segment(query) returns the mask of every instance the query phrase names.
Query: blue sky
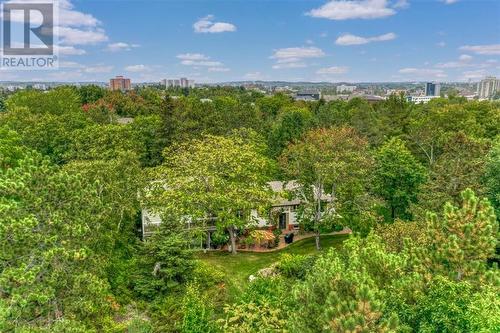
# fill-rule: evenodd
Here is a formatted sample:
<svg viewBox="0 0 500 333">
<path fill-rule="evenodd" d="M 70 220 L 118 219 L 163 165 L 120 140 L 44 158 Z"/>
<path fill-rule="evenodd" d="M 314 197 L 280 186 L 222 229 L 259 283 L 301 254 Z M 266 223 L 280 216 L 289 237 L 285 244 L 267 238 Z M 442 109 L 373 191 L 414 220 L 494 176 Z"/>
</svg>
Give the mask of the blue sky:
<svg viewBox="0 0 500 333">
<path fill-rule="evenodd" d="M 500 75 L 500 0 L 335 0 L 331 1 L 295 0 L 238 0 L 226 1 L 208 0 L 118 1 L 60 0 L 60 67 L 58 71 L 0 72 L 0 80 L 87 81 L 105 81 L 115 75 L 125 75 L 135 82 L 150 81 L 185 76 L 200 82 L 213 82 L 237 80 L 341 81 L 415 81 L 420 80 L 455 81 L 479 80 L 485 75 Z"/>
</svg>

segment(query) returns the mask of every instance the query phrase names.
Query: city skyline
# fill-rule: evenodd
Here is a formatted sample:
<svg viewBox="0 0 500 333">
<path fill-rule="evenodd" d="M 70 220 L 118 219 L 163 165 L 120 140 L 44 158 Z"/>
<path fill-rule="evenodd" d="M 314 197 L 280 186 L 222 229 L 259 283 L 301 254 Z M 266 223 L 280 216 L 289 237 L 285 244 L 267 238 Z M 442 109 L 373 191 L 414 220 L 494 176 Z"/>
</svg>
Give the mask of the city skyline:
<svg viewBox="0 0 500 333">
<path fill-rule="evenodd" d="M 125 1 L 79 1 L 59 0 L 62 11 L 59 32 L 60 69 L 55 71 L 0 72 L 0 81 L 59 81 L 64 82 L 107 81 L 118 74 L 130 77 L 133 82 L 158 82 L 164 78 L 189 77 L 200 83 L 253 80 L 276 81 L 341 82 L 478 81 L 487 76 L 500 76 L 500 3 L 493 1 L 442 0 L 412 1 L 363 0 L 353 1 L 232 1 L 188 1 L 155 1 L 151 2 Z"/>
</svg>

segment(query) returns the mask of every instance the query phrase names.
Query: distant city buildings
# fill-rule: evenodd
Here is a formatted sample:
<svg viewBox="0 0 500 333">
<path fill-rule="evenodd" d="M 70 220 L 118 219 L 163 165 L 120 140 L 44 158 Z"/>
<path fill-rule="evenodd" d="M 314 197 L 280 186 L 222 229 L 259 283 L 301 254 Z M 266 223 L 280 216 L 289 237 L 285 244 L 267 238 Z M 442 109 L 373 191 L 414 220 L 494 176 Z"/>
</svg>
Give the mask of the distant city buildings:
<svg viewBox="0 0 500 333">
<path fill-rule="evenodd" d="M 425 95 L 428 96 L 440 96 L 440 83 L 428 82 L 425 84 Z"/>
<path fill-rule="evenodd" d="M 122 76 L 117 76 L 114 78 L 110 79 L 109 88 L 113 91 L 126 91 L 131 90 L 131 81 L 129 78 L 125 78 Z"/>
<path fill-rule="evenodd" d="M 491 76 L 492 77 L 487 77 L 479 82 L 477 86 L 477 94 L 480 100 L 481 99 L 491 99 L 499 90 L 500 92 L 500 80 L 495 77 Z"/>
<path fill-rule="evenodd" d="M 340 85 L 336 87 L 336 92 L 339 93 L 347 93 L 345 92 L 351 93 L 355 91 L 357 87 L 356 86 L 344 85 Z"/>
<path fill-rule="evenodd" d="M 162 79 L 161 83 L 166 89 L 175 87 L 186 88 L 192 88 L 196 85 L 194 80 L 189 80 L 186 78 L 181 78 L 179 79 Z"/>
</svg>

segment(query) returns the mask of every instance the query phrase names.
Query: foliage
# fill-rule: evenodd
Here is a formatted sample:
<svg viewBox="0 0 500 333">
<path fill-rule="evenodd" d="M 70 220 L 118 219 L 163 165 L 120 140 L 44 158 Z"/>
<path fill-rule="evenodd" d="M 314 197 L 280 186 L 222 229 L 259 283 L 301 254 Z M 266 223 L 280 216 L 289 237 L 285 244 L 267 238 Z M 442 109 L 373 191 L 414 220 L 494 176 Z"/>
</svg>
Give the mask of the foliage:
<svg viewBox="0 0 500 333">
<path fill-rule="evenodd" d="M 297 180 L 300 185 L 298 196 L 303 202 L 299 217 L 301 223 L 309 223 L 316 234 L 319 249 L 319 233 L 333 224 L 341 218 L 344 211 L 339 211 L 337 206 L 339 202 L 346 204 L 355 202 L 366 186 L 366 180 L 371 163 L 366 140 L 362 138 L 350 127 L 312 130 L 306 133 L 302 139 L 290 145 L 280 158 L 281 165 L 287 174 Z M 357 210 L 353 209 L 349 212 L 355 214 Z M 345 225 L 350 221 L 346 219 Z"/>
<path fill-rule="evenodd" d="M 0 256 L 0 296 L 7 306 L 3 315 L 7 320 L 7 331 L 17 328 L 26 330 L 40 328 L 58 327 L 60 321 L 66 319 L 79 321 L 83 327 L 104 329 L 107 318 L 117 306 L 114 302 L 104 275 L 103 268 L 105 261 L 99 245 L 107 233 L 103 218 L 100 212 L 100 201 L 95 186 L 83 182 L 80 176 L 60 170 L 38 155 L 29 153 L 19 163 L 17 167 L 0 172 L 0 246 L 2 250 Z"/>
<path fill-rule="evenodd" d="M 445 204 L 443 216 L 439 217 L 435 214 L 429 213 L 426 222 L 427 246 L 417 251 L 417 257 L 425 275 L 439 273 L 456 280 L 461 280 L 465 278 L 485 279 L 486 260 L 494 255 L 497 243 L 498 231 L 498 223 L 493 209 L 488 200 L 481 200 L 477 198 L 472 190 L 468 189 L 462 192 L 462 207 L 455 207 L 449 203 Z"/>
<path fill-rule="evenodd" d="M 150 191 L 145 198 L 149 206 L 156 207 L 165 215 L 175 216 L 181 221 L 181 216 L 189 216 L 193 224 L 198 227 L 214 220 L 218 230 L 229 230 L 233 253 L 236 253 L 236 231 L 252 223 L 249 217 L 251 210 L 266 207 L 271 197 L 271 193 L 266 186 L 266 175 L 269 171 L 271 163 L 261 152 L 261 148 L 252 141 L 237 135 L 229 137 L 206 136 L 203 140 L 195 140 L 173 146 L 165 152 L 165 163 L 156 169 L 152 178 L 161 181 L 152 183 Z"/>
<path fill-rule="evenodd" d="M 407 219 L 411 217 L 409 210 L 410 204 L 416 202 L 418 191 L 420 186 L 425 180 L 425 170 L 420 164 L 412 155 L 401 140 L 393 138 L 384 144 L 379 150 L 376 155 L 376 166 L 374 172 L 374 192 L 381 196 L 387 202 L 390 219 L 400 218 Z"/>
<path fill-rule="evenodd" d="M 457 204 L 460 202 L 461 197 L 460 193 L 466 188 L 470 188 L 481 197 L 486 193 L 482 180 L 486 170 L 486 157 L 489 147 L 489 142 L 468 137 L 460 131 L 449 138 L 443 148 L 443 152 L 431 167 L 428 180 L 421 188 L 419 211 L 417 213 L 425 216 L 422 211 L 427 210 L 436 211 L 448 201 Z"/>
<path fill-rule="evenodd" d="M 286 277 L 293 278 L 303 279 L 312 267 L 315 258 L 313 256 L 299 255 L 295 255 L 284 253 L 280 258 L 277 268 L 281 274 L 282 274 Z"/>
<path fill-rule="evenodd" d="M 500 137 L 494 145 L 489 154 L 486 166 L 486 173 L 484 179 L 486 190 L 488 197 L 496 211 L 497 218 L 500 216 Z"/>
<path fill-rule="evenodd" d="M 209 333 L 217 331 L 213 321 L 213 310 L 210 306 L 210 302 L 208 298 L 199 291 L 200 287 L 195 284 L 187 284 L 186 291 L 182 303 L 183 320 L 180 332 L 188 333 Z"/>
</svg>

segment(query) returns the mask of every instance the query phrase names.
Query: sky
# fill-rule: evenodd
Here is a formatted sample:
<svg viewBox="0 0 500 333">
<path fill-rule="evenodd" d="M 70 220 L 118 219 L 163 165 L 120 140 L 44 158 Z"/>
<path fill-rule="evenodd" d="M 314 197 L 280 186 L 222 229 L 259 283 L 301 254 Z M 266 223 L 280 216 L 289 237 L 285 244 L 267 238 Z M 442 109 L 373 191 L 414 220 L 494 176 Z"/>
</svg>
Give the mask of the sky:
<svg viewBox="0 0 500 333">
<path fill-rule="evenodd" d="M 59 69 L 48 71 L 0 71 L 0 81 L 12 80 L 27 81 L 108 81 L 111 76 L 122 75 L 131 78 L 133 82 L 152 82 L 167 78 L 187 77 L 201 83 L 249 80 L 320 81 L 339 82 L 438 81 L 477 81 L 488 75 L 500 75 L 500 0 L 225 0 L 130 0 L 59 0 Z"/>
</svg>

